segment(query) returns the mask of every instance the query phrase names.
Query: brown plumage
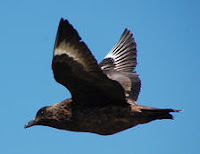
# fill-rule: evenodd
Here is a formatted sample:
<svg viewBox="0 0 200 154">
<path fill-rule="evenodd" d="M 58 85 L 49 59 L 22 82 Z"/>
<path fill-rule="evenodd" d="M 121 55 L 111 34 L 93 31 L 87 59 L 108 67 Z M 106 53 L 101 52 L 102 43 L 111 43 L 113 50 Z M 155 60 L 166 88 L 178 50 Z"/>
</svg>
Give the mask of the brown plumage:
<svg viewBox="0 0 200 154">
<path fill-rule="evenodd" d="M 102 135 L 110 135 L 137 125 L 149 122 L 158 119 L 171 119 L 173 118 L 170 112 L 178 112 L 181 110 L 167 109 L 161 109 L 143 106 L 136 104 L 137 99 L 140 91 L 141 82 L 138 75 L 135 70 L 137 63 L 137 54 L 136 45 L 132 33 L 126 29 L 118 42 L 99 65 L 91 53 L 86 44 L 82 41 L 77 32 L 67 20 L 61 19 L 58 30 L 56 40 L 53 59 L 52 63 L 52 67 L 56 81 L 66 87 L 71 93 L 73 97 L 54 105 L 41 108 L 37 113 L 35 118 L 26 124 L 25 129 L 34 125 L 43 125 L 65 130 L 96 133 Z"/>
</svg>

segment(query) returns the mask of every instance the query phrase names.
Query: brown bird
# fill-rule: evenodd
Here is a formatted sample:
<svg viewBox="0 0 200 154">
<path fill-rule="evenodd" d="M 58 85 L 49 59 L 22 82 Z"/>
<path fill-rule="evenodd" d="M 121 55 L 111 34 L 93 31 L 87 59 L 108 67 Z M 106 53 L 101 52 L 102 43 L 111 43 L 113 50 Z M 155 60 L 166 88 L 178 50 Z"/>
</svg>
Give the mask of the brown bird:
<svg viewBox="0 0 200 154">
<path fill-rule="evenodd" d="M 132 33 L 126 29 L 117 43 L 99 65 L 91 53 L 86 44 L 82 41 L 77 32 L 67 20 L 61 19 L 58 30 L 55 44 L 52 65 L 54 76 L 56 81 L 66 87 L 71 92 L 72 97 L 54 105 L 41 108 L 37 113 L 35 118 L 31 121 L 25 124 L 25 129 L 34 125 L 41 125 L 53 127 L 59 129 L 82 132 L 87 132 L 96 133 L 102 135 L 110 135 L 135 126 L 139 124 L 147 123 L 154 120 L 161 119 L 171 119 L 173 118 L 170 112 L 180 112 L 180 110 L 168 109 L 162 109 L 143 106 L 136 104 L 137 99 L 140 91 L 141 83 L 140 79 L 135 70 L 137 63 L 137 55 L 136 44 Z"/>
</svg>

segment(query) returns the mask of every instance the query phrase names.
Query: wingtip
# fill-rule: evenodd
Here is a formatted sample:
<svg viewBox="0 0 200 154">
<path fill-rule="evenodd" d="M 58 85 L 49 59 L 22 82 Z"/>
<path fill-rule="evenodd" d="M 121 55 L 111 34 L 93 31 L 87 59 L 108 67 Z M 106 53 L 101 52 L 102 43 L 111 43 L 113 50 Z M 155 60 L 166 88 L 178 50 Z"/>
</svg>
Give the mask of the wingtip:
<svg viewBox="0 0 200 154">
<path fill-rule="evenodd" d="M 133 36 L 133 35 L 131 31 L 126 27 L 124 31 L 121 36 L 121 38 L 124 36 L 131 35 L 132 38 Z"/>
<path fill-rule="evenodd" d="M 126 27 L 124 31 L 129 31 L 127 27 Z"/>
<path fill-rule="evenodd" d="M 61 16 L 59 24 L 62 24 L 60 23 L 64 22 L 65 19 L 62 17 Z"/>
<path fill-rule="evenodd" d="M 130 31 L 129 28 L 125 27 L 125 30 L 123 31 Z"/>
<path fill-rule="evenodd" d="M 81 39 L 78 33 L 69 22 L 67 19 L 61 18 L 59 24 L 57 32 L 56 40 L 54 50 L 60 45 L 60 43 L 64 41 L 65 39 L 65 42 L 72 42 L 79 43 L 79 42 Z"/>
<path fill-rule="evenodd" d="M 59 25 L 64 24 L 69 24 L 68 20 L 63 18 L 64 17 L 61 17 Z"/>
</svg>

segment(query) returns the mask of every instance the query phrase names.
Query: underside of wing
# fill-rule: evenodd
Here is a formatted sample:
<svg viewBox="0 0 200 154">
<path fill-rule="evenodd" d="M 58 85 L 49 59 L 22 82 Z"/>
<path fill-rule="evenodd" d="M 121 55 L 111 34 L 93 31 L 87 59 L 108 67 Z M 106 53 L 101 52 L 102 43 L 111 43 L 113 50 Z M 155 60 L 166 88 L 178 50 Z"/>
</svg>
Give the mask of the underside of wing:
<svg viewBox="0 0 200 154">
<path fill-rule="evenodd" d="M 102 70 L 113 70 L 113 69 L 118 71 L 131 72 L 133 71 L 137 64 L 137 59 L 136 61 L 137 55 L 136 44 L 132 33 L 127 29 L 125 29 L 121 37 L 114 47 L 111 50 L 106 56 L 100 64 Z"/>
<path fill-rule="evenodd" d="M 138 75 L 135 70 L 135 68 L 137 64 L 137 52 L 135 40 L 134 41 L 133 35 L 129 30 L 125 29 L 121 37 L 117 43 L 105 57 L 101 63 L 100 62 L 100 66 L 103 71 L 107 76 L 107 77 L 120 83 L 121 85 L 124 89 L 126 97 L 128 103 L 133 104 L 135 104 L 137 100 L 140 91 L 141 83 L 141 82 Z"/>
<path fill-rule="evenodd" d="M 71 92 L 73 101 L 76 106 L 101 105 L 107 105 L 107 103 L 125 104 L 125 99 L 124 90 L 119 83 L 110 79 L 102 72 L 95 59 L 86 45 L 81 39 L 78 34 L 76 30 L 69 24 L 67 20 L 61 19 L 58 30 L 56 40 L 54 51 L 54 55 L 52 63 L 52 67 L 56 81 L 63 85 Z"/>
<path fill-rule="evenodd" d="M 111 71 L 108 70 L 103 72 L 107 75 L 107 77 L 113 80 L 118 82 L 123 87 L 127 101 L 130 104 L 135 104 L 138 98 L 139 92 L 140 92 L 141 84 L 140 78 L 138 76 L 135 72 L 127 72 Z"/>
</svg>

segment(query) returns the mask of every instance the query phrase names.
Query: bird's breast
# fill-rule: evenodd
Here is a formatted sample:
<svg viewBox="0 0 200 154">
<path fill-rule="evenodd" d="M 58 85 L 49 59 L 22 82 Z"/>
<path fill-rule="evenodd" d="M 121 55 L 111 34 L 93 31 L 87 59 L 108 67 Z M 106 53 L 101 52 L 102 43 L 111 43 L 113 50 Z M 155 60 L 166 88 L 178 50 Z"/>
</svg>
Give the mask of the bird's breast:
<svg viewBox="0 0 200 154">
<path fill-rule="evenodd" d="M 74 131 L 89 132 L 96 133 L 102 135 L 109 135 L 123 130 L 129 128 L 133 126 L 132 120 L 132 115 L 131 111 L 130 106 L 105 106 L 107 107 L 103 107 L 89 108 L 72 110 L 72 113 L 71 124 L 68 124 L 69 128 L 66 129 L 69 130 Z"/>
</svg>

